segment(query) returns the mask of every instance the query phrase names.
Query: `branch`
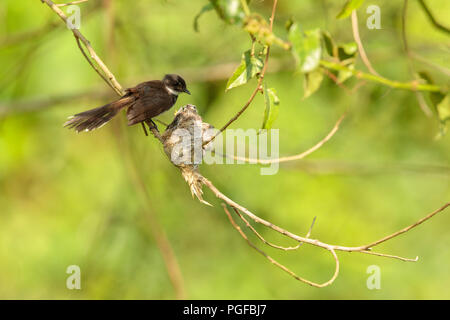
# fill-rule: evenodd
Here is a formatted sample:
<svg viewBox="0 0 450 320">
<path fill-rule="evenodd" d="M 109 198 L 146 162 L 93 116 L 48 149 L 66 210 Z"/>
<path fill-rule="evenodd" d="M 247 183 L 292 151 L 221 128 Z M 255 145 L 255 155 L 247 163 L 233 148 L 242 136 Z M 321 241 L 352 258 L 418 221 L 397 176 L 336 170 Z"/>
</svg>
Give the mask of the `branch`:
<svg viewBox="0 0 450 320">
<path fill-rule="evenodd" d="M 435 69 L 448 77 L 450 77 L 450 69 L 432 62 L 417 54 L 413 52 L 411 52 L 411 57 Z"/>
<path fill-rule="evenodd" d="M 339 271 L 339 261 L 337 256 L 334 250 L 330 250 L 335 260 L 336 264 L 335 271 L 331 279 L 324 283 L 320 284 L 313 282 L 299 276 L 289 269 L 283 265 L 278 262 L 256 246 L 250 241 L 246 235 L 242 230 L 236 223 L 227 209 L 225 204 L 223 204 L 224 210 L 233 226 L 247 242 L 247 243 L 259 253 L 265 257 L 273 264 L 289 274 L 297 280 L 305 283 L 315 287 L 324 287 L 330 285 L 337 278 Z"/>
<path fill-rule="evenodd" d="M 346 115 L 346 111 L 338 120 L 335 124 L 331 131 L 321 140 L 309 149 L 301 153 L 296 155 L 283 157 L 275 159 L 256 159 L 244 157 L 225 155 L 221 155 L 223 156 L 234 159 L 234 160 L 243 161 L 251 163 L 264 164 L 269 164 L 286 162 L 298 160 L 302 159 L 321 148 L 321 147 L 333 137 L 338 130 L 341 123 L 344 119 Z"/>
<path fill-rule="evenodd" d="M 353 35 L 354 39 L 358 46 L 358 50 L 360 54 L 360 56 L 363 62 L 369 71 L 374 75 L 379 77 L 383 77 L 379 74 L 378 74 L 372 66 L 367 56 L 360 38 L 359 31 L 357 14 L 357 10 L 353 10 L 351 15 L 352 27 Z"/>
<path fill-rule="evenodd" d="M 149 209 L 150 205 L 150 201 L 148 195 L 145 185 L 139 174 L 134 174 L 135 178 L 134 181 L 137 189 L 140 190 L 145 198 L 147 206 L 147 216 L 150 221 L 150 229 L 160 251 L 168 273 L 171 282 L 179 299 L 183 299 L 185 295 L 183 286 L 181 273 L 174 252 L 168 239 L 155 214 Z M 72 29 L 78 45 L 81 51 L 88 61 L 89 63 L 118 95 L 123 95 L 123 89 L 114 76 L 92 48 L 88 40 L 76 29 Z M 52 1 L 48 0 L 40 0 L 45 3 L 67 24 L 67 17 Z M 106 76 L 106 79 L 99 71 L 88 57 L 82 47 L 80 41 L 85 45 L 91 57 L 97 64 Z M 157 129 L 152 126 L 150 129 L 157 139 L 161 142 L 162 140 Z M 136 171 L 136 166 L 133 167 Z"/>
<path fill-rule="evenodd" d="M 256 96 L 257 92 L 262 91 L 262 83 L 264 79 L 265 74 L 267 70 L 268 61 L 270 53 L 270 46 L 268 44 L 265 58 L 264 65 L 259 77 L 256 87 L 248 100 L 244 105 L 240 111 L 233 117 L 220 129 L 218 133 L 203 143 L 203 147 L 204 146 L 211 142 L 219 135 L 224 131 L 235 121 L 241 116 L 250 105 Z M 277 4 L 277 0 L 274 0 L 273 3 L 272 12 L 270 20 L 270 32 L 272 32 L 275 15 Z"/>
<path fill-rule="evenodd" d="M 444 26 L 438 22 L 437 21 L 434 17 L 432 13 L 429 9 L 427 5 L 425 4 L 424 0 L 419 0 L 419 4 L 421 5 L 427 16 L 433 25 L 438 29 L 448 34 L 450 34 L 450 29 Z"/>
<path fill-rule="evenodd" d="M 324 60 L 321 60 L 320 63 L 323 67 L 334 70 L 339 71 L 346 71 L 352 73 L 356 78 L 368 80 L 373 82 L 380 83 L 392 88 L 409 90 L 414 91 L 423 91 L 438 92 L 445 90 L 439 86 L 431 84 L 423 84 L 418 81 L 406 82 L 402 82 L 391 80 L 357 70 L 351 69 L 338 63 L 333 62 Z"/>
<path fill-rule="evenodd" d="M 90 43 L 83 35 L 78 29 L 71 29 L 76 39 L 78 45 L 83 54 L 88 61 L 94 69 L 116 93 L 121 97 L 124 93 L 124 92 L 121 86 L 108 68 L 95 52 Z M 67 17 L 63 11 L 54 3 L 50 0 L 39 0 L 44 3 L 46 3 L 67 25 Z M 92 62 L 84 51 L 81 46 L 80 41 L 82 42 L 88 51 L 92 60 L 94 60 L 98 66 L 103 72 L 105 74 L 100 74 L 100 71 L 95 67 L 94 67 Z"/>
<path fill-rule="evenodd" d="M 73 1 L 68 3 L 56 4 L 56 6 L 60 7 L 72 5 L 83 3 L 89 1 L 87 0 L 76 0 L 78 1 Z"/>
<path fill-rule="evenodd" d="M 406 30 L 406 17 L 408 4 L 408 0 L 404 0 L 403 8 L 402 13 L 402 38 L 404 46 L 404 49 L 407 55 L 410 71 L 417 81 L 419 78 L 416 73 L 414 69 L 414 65 L 412 59 L 411 51 L 410 51 L 407 39 Z M 431 117 L 433 114 L 428 106 L 422 93 L 416 91 L 415 93 L 419 106 L 426 116 Z"/>
<path fill-rule="evenodd" d="M 276 225 L 257 216 L 244 207 L 233 201 L 222 193 L 207 179 L 199 174 L 199 178 L 205 186 L 209 188 L 217 198 L 223 201 L 237 212 L 241 212 L 254 221 L 283 235 L 289 238 L 297 241 L 301 243 L 306 243 L 327 250 L 332 254 L 336 264 L 333 276 L 327 281 L 323 283 L 318 283 L 299 277 L 289 269 L 282 265 L 251 243 L 245 234 L 234 221 L 226 208 L 225 203 L 223 206 L 233 226 L 238 230 L 241 235 L 248 243 L 252 247 L 265 257 L 272 263 L 300 281 L 315 287 L 324 287 L 330 285 L 337 278 L 339 270 L 339 260 L 336 251 L 352 252 L 356 252 L 388 258 L 397 259 L 402 261 L 413 262 L 417 261 L 418 257 L 413 259 L 387 254 L 372 251 L 371 249 L 376 246 L 400 235 L 416 227 L 449 207 L 450 203 L 445 204 L 445 205 L 429 214 L 415 223 L 392 234 L 366 245 L 355 247 L 350 247 L 328 244 L 315 239 L 311 239 L 308 237 L 302 237 L 292 233 Z"/>
</svg>

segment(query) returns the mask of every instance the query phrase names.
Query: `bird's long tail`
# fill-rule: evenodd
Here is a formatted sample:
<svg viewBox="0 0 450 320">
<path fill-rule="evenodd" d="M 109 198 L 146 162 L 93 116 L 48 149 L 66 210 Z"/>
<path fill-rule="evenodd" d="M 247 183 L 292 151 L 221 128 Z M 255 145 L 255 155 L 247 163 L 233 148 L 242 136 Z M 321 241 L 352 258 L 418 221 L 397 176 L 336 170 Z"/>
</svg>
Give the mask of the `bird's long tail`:
<svg viewBox="0 0 450 320">
<path fill-rule="evenodd" d="M 118 100 L 103 106 L 80 113 L 70 117 L 68 121 L 64 123 L 64 127 L 68 127 L 70 129 L 74 129 L 78 132 L 83 131 L 90 131 L 99 128 L 105 124 L 113 118 L 121 109 L 131 104 L 134 100 L 134 98 L 130 96 L 124 96 Z"/>
</svg>

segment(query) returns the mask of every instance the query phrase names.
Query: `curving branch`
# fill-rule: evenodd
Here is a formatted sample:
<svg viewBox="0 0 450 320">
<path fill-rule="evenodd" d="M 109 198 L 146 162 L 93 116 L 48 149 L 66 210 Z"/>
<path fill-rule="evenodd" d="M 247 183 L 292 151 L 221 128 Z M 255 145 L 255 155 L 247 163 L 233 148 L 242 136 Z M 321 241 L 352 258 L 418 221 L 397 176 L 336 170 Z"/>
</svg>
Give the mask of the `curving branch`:
<svg viewBox="0 0 450 320">
<path fill-rule="evenodd" d="M 372 67 L 372 65 L 365 51 L 364 47 L 360 38 L 359 31 L 358 23 L 357 10 L 353 10 L 351 16 L 352 27 L 353 35 L 355 41 L 358 47 L 358 50 L 360 54 L 361 59 L 369 71 L 374 75 L 379 77 L 383 77 Z"/>
<path fill-rule="evenodd" d="M 404 49 L 407 55 L 409 68 L 413 76 L 418 80 L 420 80 L 415 71 L 414 66 L 412 59 L 412 53 L 409 48 L 406 32 L 406 17 L 408 5 L 408 0 L 404 0 L 402 12 L 402 19 L 401 17 L 402 25 L 401 23 L 402 33 L 401 31 Z M 420 92 L 415 91 L 415 95 L 419 105 L 421 109 L 426 116 L 431 117 L 433 114 L 430 109 L 425 100 L 424 95 Z"/>
<path fill-rule="evenodd" d="M 445 91 L 440 86 L 432 84 L 425 84 L 418 81 L 404 82 L 397 81 L 384 78 L 368 73 L 363 72 L 358 70 L 351 69 L 341 64 L 335 62 L 324 60 L 320 60 L 320 65 L 326 68 L 333 70 L 340 71 L 344 71 L 352 73 L 356 78 L 361 79 L 367 80 L 385 85 L 392 88 L 398 89 L 402 89 L 414 91 L 423 91 L 436 92 Z"/>
<path fill-rule="evenodd" d="M 332 284 L 339 274 L 340 263 L 336 251 L 361 253 L 406 261 L 417 261 L 417 257 L 413 259 L 372 251 L 374 247 L 409 231 L 430 219 L 450 206 L 448 203 L 414 223 L 394 233 L 366 245 L 351 247 L 329 244 L 310 237 L 313 224 L 305 236 L 299 236 L 266 220 L 259 217 L 246 208 L 229 198 L 217 189 L 210 180 L 204 177 L 197 171 L 197 167 L 178 166 L 182 171 L 184 177 L 197 197 L 201 200 L 201 186 L 206 186 L 218 199 L 223 201 L 224 210 L 232 224 L 249 244 L 272 263 L 299 281 L 315 287 L 324 287 Z M 333 257 L 335 264 L 334 272 L 328 281 L 321 283 L 314 282 L 299 276 L 292 271 L 269 256 L 251 242 L 243 231 L 237 224 L 228 210 L 226 205 L 232 208 L 237 215 L 256 236 L 267 245 L 282 250 L 289 251 L 298 249 L 301 244 L 308 244 L 329 251 Z M 119 95 L 123 92 L 122 88 L 115 78 L 90 45 L 88 40 L 77 30 L 72 30 L 79 46 L 81 47 L 80 41 L 86 46 L 91 58 L 97 64 L 98 70 L 89 59 L 91 65 L 114 90 Z M 165 250 L 171 246 L 161 229 L 156 219 L 151 221 L 156 224 L 152 228 L 154 235 L 160 240 L 159 247 L 163 252 L 163 257 L 167 266 L 169 276 L 173 277 L 173 282 L 180 278 L 180 274 L 172 274 L 179 271 L 172 250 Z M 296 247 L 284 247 L 270 243 L 263 238 L 243 215 L 253 221 L 299 243 Z M 415 90 L 438 91 L 440 87 L 416 83 L 401 83 L 381 78 L 371 74 L 365 74 L 355 70 L 355 75 L 365 79 L 380 82 L 393 87 Z M 266 61 L 257 86 L 249 101 L 237 115 L 229 121 L 222 131 L 242 114 L 249 105 L 260 88 L 267 65 L 270 47 L 267 49 Z M 303 157 L 318 149 L 333 136 L 343 118 L 343 115 L 330 133 L 315 146 L 304 153 Z M 167 141 L 171 141 L 166 134 L 167 130 L 162 137 L 153 125 L 149 124 L 151 132 L 164 146 L 166 153 Z M 41 0 L 60 16 L 63 21 L 67 22 L 67 17 L 51 0 Z M 328 62 L 321 61 L 322 65 L 340 69 L 345 67 Z M 271 22 L 272 27 L 277 0 L 274 0 Z M 88 58 L 86 52 L 81 48 L 84 55 Z M 203 143 L 206 146 L 212 139 Z M 136 184 L 143 184 L 142 179 Z"/>
<path fill-rule="evenodd" d="M 124 93 L 122 86 L 118 82 L 115 77 L 105 64 L 100 58 L 92 47 L 90 43 L 78 29 L 71 29 L 76 39 L 78 45 L 84 56 L 88 61 L 89 63 L 94 69 L 114 91 L 121 97 Z M 39 0 L 48 5 L 64 22 L 66 25 L 68 22 L 68 18 L 64 12 L 51 0 Z M 91 59 L 98 65 L 98 68 L 94 66 L 92 61 L 91 61 L 82 47 L 80 41 L 84 44 L 89 54 Z"/>
<path fill-rule="evenodd" d="M 322 139 L 312 147 L 305 151 L 299 154 L 295 155 L 282 157 L 274 159 L 257 159 L 237 156 L 231 155 L 220 155 L 222 156 L 236 160 L 250 163 L 263 164 L 263 165 L 267 164 L 280 163 L 298 160 L 302 159 L 311 154 L 319 149 L 327 142 L 332 138 L 339 129 L 340 124 L 344 119 L 347 113 L 346 111 L 337 121 L 330 132 Z"/>
<path fill-rule="evenodd" d="M 418 261 L 418 257 L 412 259 L 399 256 L 371 251 L 374 247 L 407 232 L 430 219 L 437 214 L 443 211 L 450 206 L 450 202 L 437 209 L 416 222 L 394 233 L 366 245 L 351 247 L 328 244 L 315 239 L 309 239 L 309 233 L 304 237 L 299 236 L 268 221 L 261 218 L 254 214 L 246 208 L 233 201 L 222 193 L 206 178 L 198 174 L 203 184 L 210 189 L 217 198 L 225 202 L 223 205 L 224 209 L 232 224 L 239 232 L 243 238 L 247 241 L 250 246 L 266 257 L 269 261 L 289 274 L 296 279 L 300 281 L 315 287 L 324 287 L 332 284 L 337 277 L 339 272 L 339 260 L 336 251 L 355 252 L 389 258 L 395 259 L 407 262 L 414 262 Z M 304 243 L 324 249 L 328 251 L 332 254 L 335 261 L 335 272 L 329 280 L 323 283 L 317 283 L 300 277 L 283 265 L 279 263 L 253 244 L 234 221 L 231 215 L 226 208 L 226 205 L 231 206 L 240 217 L 239 211 L 260 225 L 261 224 L 270 229 L 300 243 Z"/>
<path fill-rule="evenodd" d="M 450 34 L 450 29 L 437 21 L 432 13 L 426 4 L 424 0 L 419 0 L 419 3 L 425 12 L 428 18 L 435 27 L 439 30 L 444 32 L 448 34 Z"/>
</svg>

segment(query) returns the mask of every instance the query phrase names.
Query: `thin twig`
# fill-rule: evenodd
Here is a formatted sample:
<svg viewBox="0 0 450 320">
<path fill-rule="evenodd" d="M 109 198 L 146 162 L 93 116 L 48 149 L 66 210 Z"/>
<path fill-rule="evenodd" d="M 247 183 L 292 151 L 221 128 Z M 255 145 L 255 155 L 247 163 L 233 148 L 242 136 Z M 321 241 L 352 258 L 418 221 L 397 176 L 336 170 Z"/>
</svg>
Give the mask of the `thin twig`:
<svg viewBox="0 0 450 320">
<path fill-rule="evenodd" d="M 410 52 L 411 56 L 415 59 L 435 69 L 448 77 L 450 77 L 450 69 L 430 61 L 419 55 L 413 52 Z"/>
<path fill-rule="evenodd" d="M 79 37 L 75 35 L 75 38 L 78 46 L 83 55 L 87 61 L 91 66 L 104 81 L 115 91 L 116 91 L 115 87 L 111 84 L 107 77 L 102 73 L 90 59 L 87 55 L 84 49 L 81 44 L 80 39 Z"/>
<path fill-rule="evenodd" d="M 402 37 L 403 41 L 404 49 L 406 53 L 409 67 L 411 74 L 418 80 L 419 78 L 416 73 L 414 69 L 414 64 L 413 64 L 411 52 L 409 48 L 406 31 L 406 19 L 408 4 L 408 0 L 404 0 L 402 12 Z M 415 94 L 417 100 L 420 108 L 427 117 L 431 117 L 433 114 L 426 102 L 424 97 L 422 93 L 416 91 Z"/>
<path fill-rule="evenodd" d="M 274 248 L 287 251 L 291 250 L 295 250 L 299 248 L 303 243 L 303 242 L 294 247 L 284 247 L 271 243 L 261 236 L 256 230 L 240 212 L 235 208 L 233 208 L 233 209 L 239 217 L 242 221 L 243 220 L 247 227 L 264 243 Z M 316 219 L 316 217 L 314 217 L 310 227 L 305 237 L 309 238 L 315 223 Z"/>
<path fill-rule="evenodd" d="M 369 73 L 365 73 L 361 71 L 348 68 L 348 67 L 338 63 L 330 61 L 324 60 L 320 60 L 320 64 L 324 67 L 332 70 L 341 71 L 346 71 L 352 73 L 355 77 L 359 79 L 363 79 L 374 82 L 382 84 L 392 88 L 409 90 L 414 91 L 420 91 L 439 92 L 444 90 L 440 86 L 432 84 L 427 84 L 419 83 L 419 81 L 401 82 L 380 77 Z"/>
<path fill-rule="evenodd" d="M 335 260 L 336 264 L 335 271 L 332 277 L 327 281 L 321 284 L 313 282 L 299 276 L 295 273 L 271 257 L 252 243 L 236 222 L 235 222 L 230 213 L 227 209 L 225 204 L 223 204 L 223 208 L 229 219 L 234 228 L 238 231 L 243 238 L 249 245 L 259 253 L 265 257 L 273 264 L 289 274 L 297 280 L 305 283 L 315 287 L 325 287 L 331 284 L 337 277 L 339 273 L 339 261 L 337 256 L 334 250 L 329 250 L 332 254 Z"/>
<path fill-rule="evenodd" d="M 298 280 L 309 284 L 316 287 L 322 287 L 330 284 L 336 279 L 339 268 L 339 261 L 335 251 L 356 252 L 401 260 L 401 261 L 414 262 L 418 260 L 418 257 L 413 259 L 387 254 L 372 251 L 371 249 L 378 245 L 402 234 L 416 227 L 444 210 L 450 206 L 450 202 L 411 225 L 383 238 L 366 245 L 355 247 L 351 247 L 328 244 L 315 239 L 311 239 L 308 237 L 302 237 L 292 233 L 276 225 L 257 216 L 244 207 L 233 201 L 218 190 L 209 180 L 202 176 L 198 177 L 201 179 L 204 185 L 210 189 L 218 199 L 222 200 L 229 206 L 243 213 L 257 223 L 261 224 L 287 237 L 300 242 L 309 244 L 330 251 L 333 255 L 336 265 L 336 271 L 332 278 L 328 281 L 322 284 L 316 283 L 299 277 L 291 271 L 282 265 L 281 265 L 251 243 L 246 236 L 244 237 L 250 245 L 263 255 L 273 263 L 291 275 Z M 243 236 L 245 235 L 240 228 L 237 228 Z M 235 228 L 236 224 L 232 222 Z M 231 216 L 228 212 L 229 217 Z"/>
<path fill-rule="evenodd" d="M 298 249 L 302 243 L 299 243 L 297 246 L 293 247 L 285 247 L 274 244 L 268 241 L 261 235 L 255 229 L 241 213 L 235 208 L 233 208 L 235 212 L 239 217 L 254 234 L 265 244 L 271 247 L 285 251 L 294 250 Z"/>
<path fill-rule="evenodd" d="M 332 81 L 342 89 L 348 94 L 351 94 L 351 91 L 344 83 L 340 82 L 336 76 L 337 75 L 335 75 L 327 69 L 326 68 L 322 68 L 322 71 L 323 69 L 325 75 L 329 77 Z"/>
<path fill-rule="evenodd" d="M 450 34 L 450 29 L 447 27 L 441 24 L 437 21 L 432 13 L 428 7 L 425 3 L 424 0 L 419 0 L 419 4 L 421 5 L 427 16 L 433 25 L 438 29 L 448 34 Z"/>
<path fill-rule="evenodd" d="M 88 1 L 90 0 L 76 0 L 78 1 L 74 1 L 67 3 L 56 4 L 56 6 L 60 7 L 72 5 L 83 3 Z"/>
<path fill-rule="evenodd" d="M 219 135 L 224 131 L 235 121 L 241 116 L 250 105 L 256 96 L 257 93 L 262 90 L 262 83 L 264 79 L 265 74 L 267 70 L 268 63 L 270 52 L 270 46 L 268 45 L 267 47 L 265 59 L 263 68 L 259 76 L 258 82 L 256 87 L 248 100 L 244 105 L 241 110 L 237 112 L 237 114 L 230 119 L 219 131 L 219 132 L 208 140 L 203 142 L 203 146 L 204 146 L 211 142 Z M 274 19 L 277 5 L 277 0 L 274 0 L 273 3 L 272 12 L 270 20 L 270 32 L 272 32 Z"/>
<path fill-rule="evenodd" d="M 105 64 L 100 58 L 92 47 L 90 43 L 78 29 L 71 29 L 76 39 L 81 41 L 87 49 L 89 53 L 91 58 L 96 62 L 98 66 L 103 72 L 109 83 L 117 94 L 121 97 L 124 93 L 124 92 L 121 86 L 118 82 L 115 77 Z M 66 24 L 68 19 L 65 13 L 54 3 L 50 0 L 39 0 L 42 2 L 47 4 Z M 88 56 L 84 53 L 85 57 Z"/>
<path fill-rule="evenodd" d="M 353 10 L 351 16 L 352 27 L 353 35 L 354 39 L 357 44 L 361 59 L 367 68 L 370 72 L 371 73 L 377 76 L 381 77 L 382 76 L 378 73 L 376 71 L 372 66 L 370 61 L 367 56 L 360 38 L 359 31 L 357 14 L 357 10 Z"/>
<path fill-rule="evenodd" d="M 440 208 L 432 212 L 415 223 L 396 232 L 383 238 L 373 242 L 367 245 L 363 246 L 364 249 L 368 249 L 387 241 L 388 240 L 398 236 L 414 228 L 423 223 L 431 218 L 435 215 L 441 212 L 450 206 L 450 203 L 447 203 Z"/>
<path fill-rule="evenodd" d="M 286 162 L 298 160 L 302 159 L 311 154 L 319 149 L 327 142 L 332 138 L 339 129 L 341 123 L 345 117 L 347 112 L 345 112 L 338 120 L 335 124 L 330 132 L 322 139 L 312 147 L 305 151 L 299 154 L 290 156 L 282 157 L 274 159 L 256 159 L 250 158 L 231 155 L 222 155 L 235 160 L 247 162 L 251 163 L 264 164 L 269 164 Z"/>
</svg>

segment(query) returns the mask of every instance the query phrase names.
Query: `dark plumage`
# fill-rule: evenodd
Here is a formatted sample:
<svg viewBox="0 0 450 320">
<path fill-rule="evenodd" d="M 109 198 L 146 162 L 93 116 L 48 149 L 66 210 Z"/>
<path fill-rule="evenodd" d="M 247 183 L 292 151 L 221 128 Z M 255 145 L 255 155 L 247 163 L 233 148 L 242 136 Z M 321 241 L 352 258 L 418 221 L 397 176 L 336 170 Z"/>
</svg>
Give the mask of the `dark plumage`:
<svg viewBox="0 0 450 320">
<path fill-rule="evenodd" d="M 172 74 L 168 74 L 162 80 L 156 80 L 144 82 L 126 90 L 126 94 L 118 100 L 103 106 L 77 114 L 70 118 L 63 126 L 74 129 L 78 132 L 83 131 L 89 131 L 101 127 L 114 117 L 121 109 L 127 108 L 127 117 L 129 126 L 143 122 L 148 121 L 171 108 L 175 103 L 179 94 L 183 92 L 191 93 L 187 90 L 185 80 L 178 75 Z"/>
</svg>

